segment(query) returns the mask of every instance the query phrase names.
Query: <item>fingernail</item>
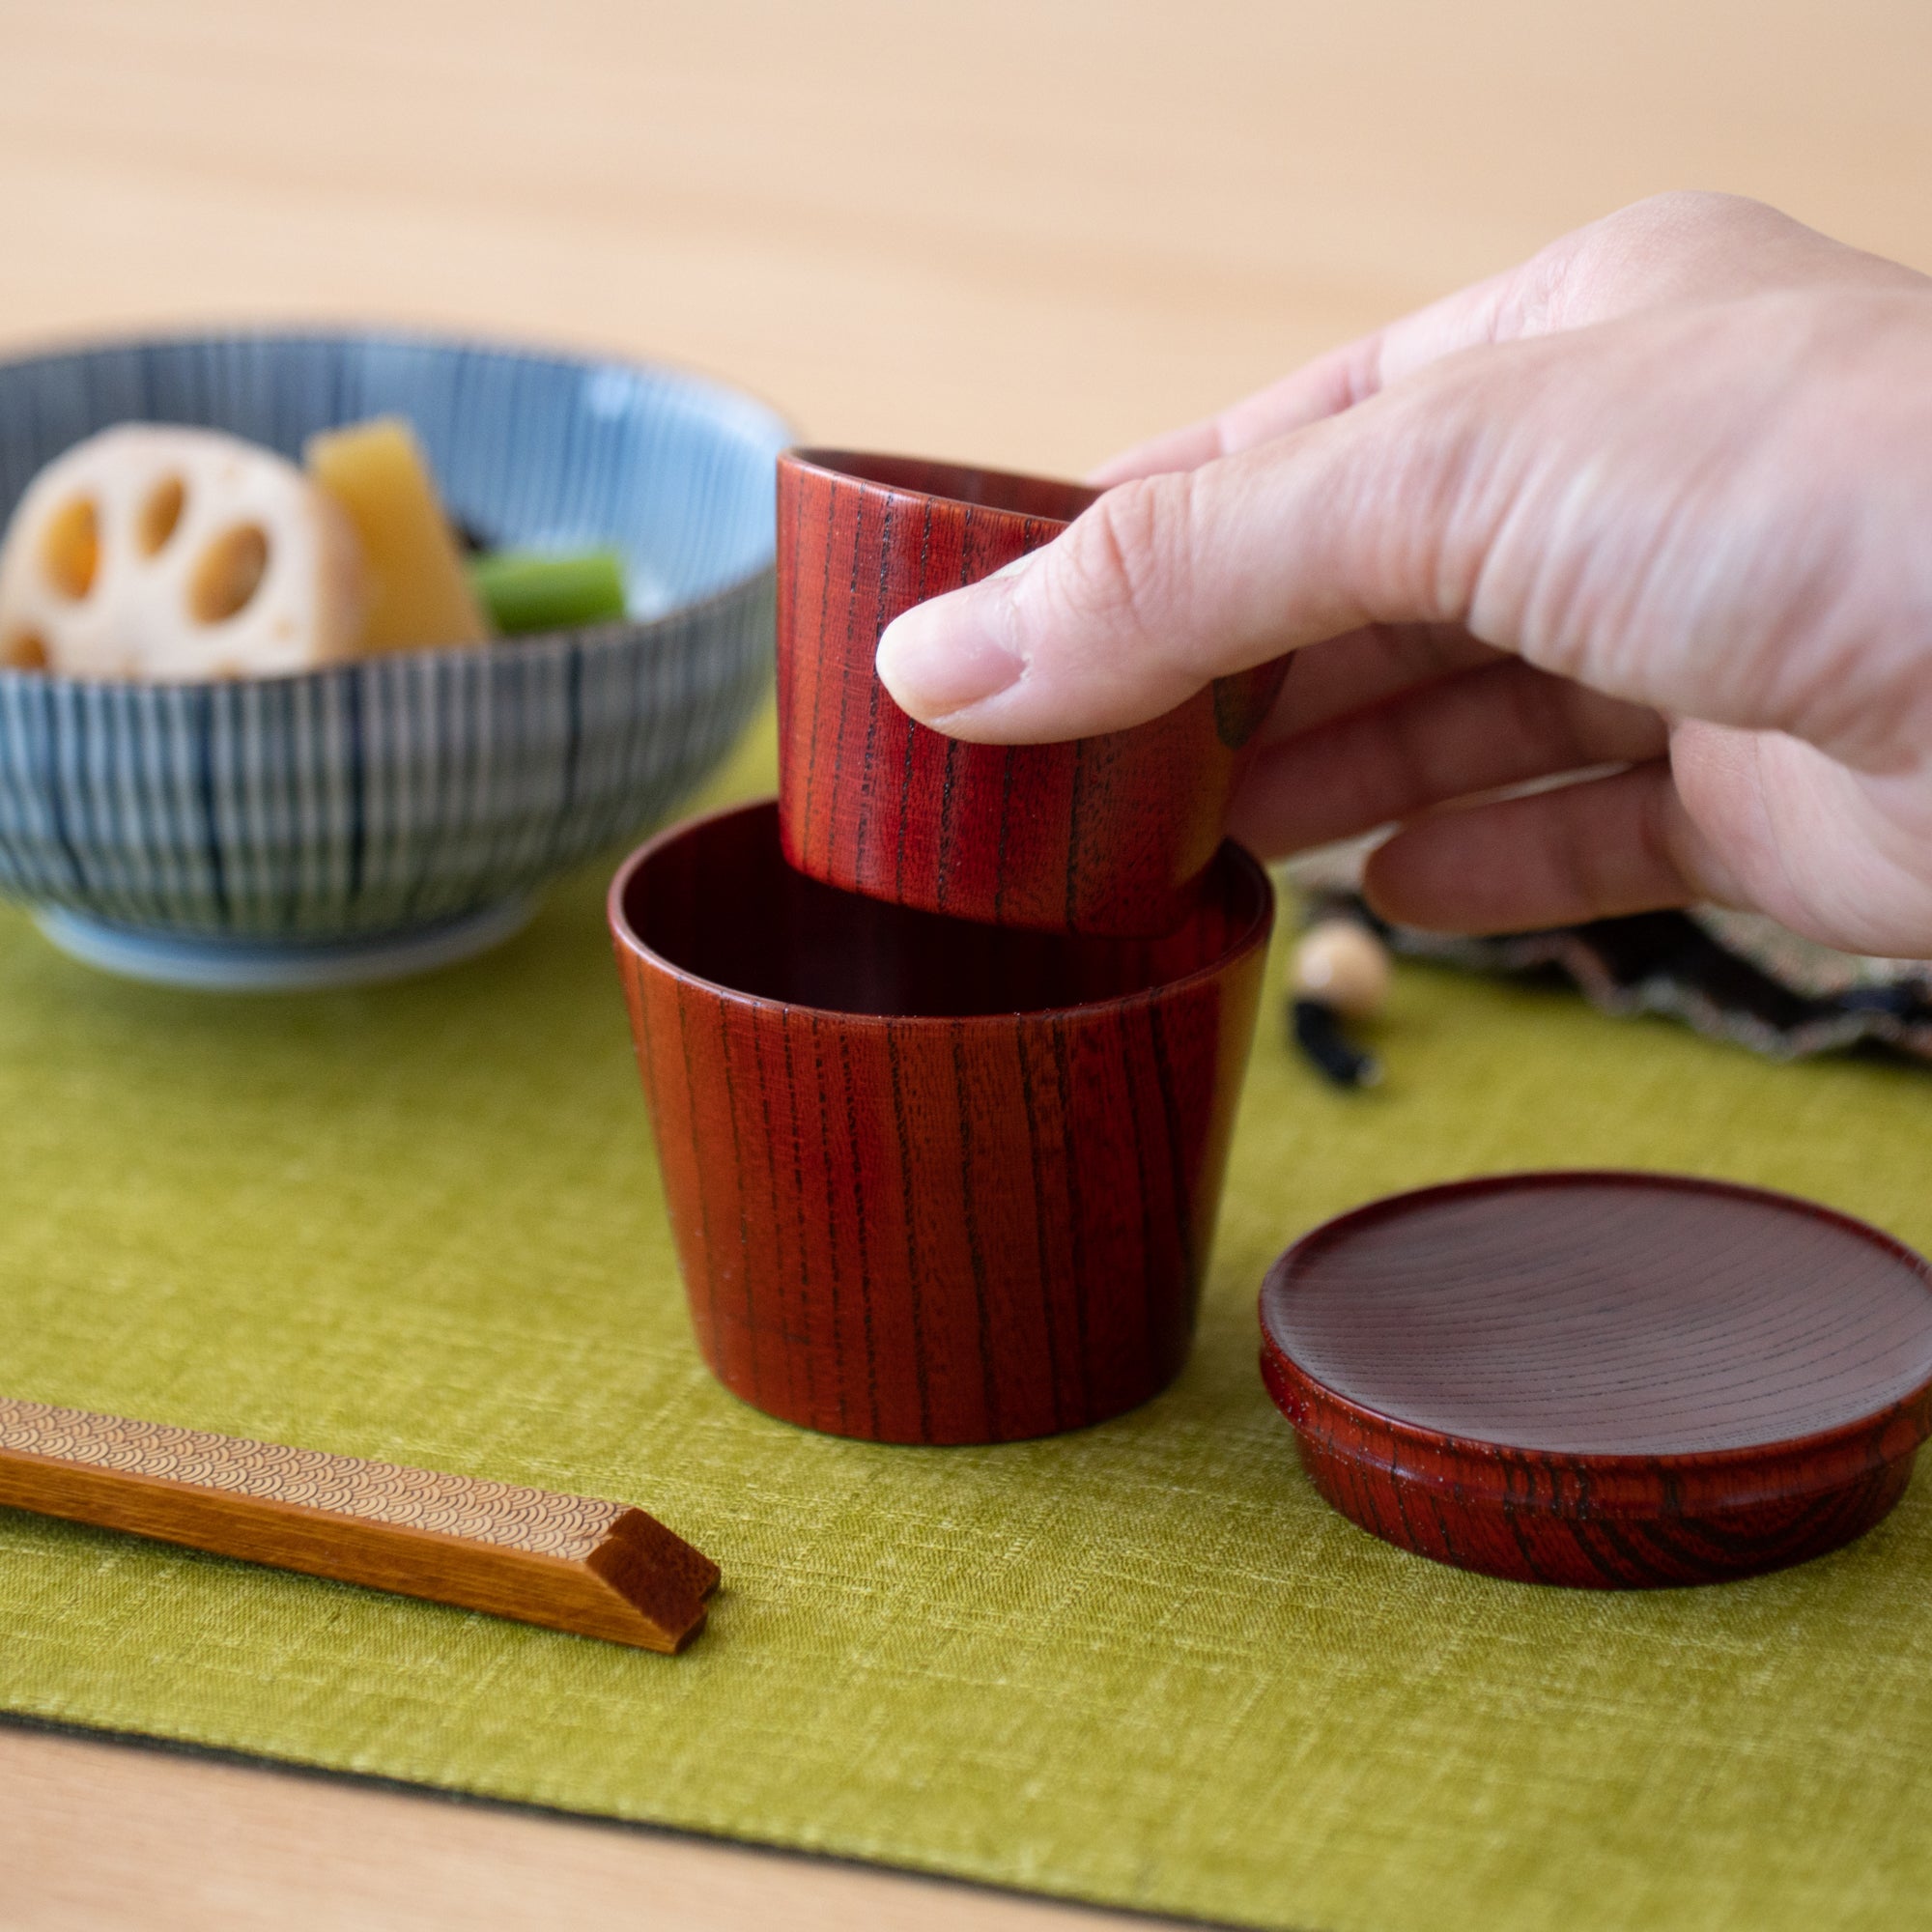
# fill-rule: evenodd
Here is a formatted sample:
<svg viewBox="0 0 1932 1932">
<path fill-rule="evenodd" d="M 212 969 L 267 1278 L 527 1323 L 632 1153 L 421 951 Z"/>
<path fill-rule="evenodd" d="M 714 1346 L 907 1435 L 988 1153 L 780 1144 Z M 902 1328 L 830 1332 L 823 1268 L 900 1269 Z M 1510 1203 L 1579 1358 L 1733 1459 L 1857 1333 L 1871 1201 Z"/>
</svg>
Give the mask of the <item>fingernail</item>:
<svg viewBox="0 0 1932 1932">
<path fill-rule="evenodd" d="M 1000 591 L 987 598 L 980 584 L 918 605 L 892 622 L 879 639 L 875 660 L 876 672 L 902 710 L 931 723 L 984 701 L 1014 685 L 1025 669 L 1024 662 L 1001 642 L 989 624 Z M 1011 575 L 1015 566 L 1009 565 L 996 576 Z"/>
</svg>

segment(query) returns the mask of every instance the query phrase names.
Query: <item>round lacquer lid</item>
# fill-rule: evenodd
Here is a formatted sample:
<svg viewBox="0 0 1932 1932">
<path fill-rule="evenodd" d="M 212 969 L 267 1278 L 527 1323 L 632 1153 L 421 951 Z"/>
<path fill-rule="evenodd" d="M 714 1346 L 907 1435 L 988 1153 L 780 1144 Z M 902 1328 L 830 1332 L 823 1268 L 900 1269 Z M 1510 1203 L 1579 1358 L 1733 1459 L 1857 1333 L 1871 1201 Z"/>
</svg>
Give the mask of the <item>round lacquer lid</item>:
<svg viewBox="0 0 1932 1932">
<path fill-rule="evenodd" d="M 1376 1535 L 1444 1562 L 1520 1579 L 1602 1587 L 1704 1582 L 1782 1566 L 1842 1545 L 1880 1520 L 1903 1492 L 1918 1446 L 1932 1428 L 1932 1266 L 1870 1226 L 1791 1196 L 1662 1174 L 1576 1172 L 1502 1176 L 1433 1187 L 1373 1203 L 1321 1226 L 1281 1256 L 1262 1290 L 1263 1371 L 1273 1398 L 1296 1428 L 1304 1466 L 1328 1501 Z"/>
</svg>

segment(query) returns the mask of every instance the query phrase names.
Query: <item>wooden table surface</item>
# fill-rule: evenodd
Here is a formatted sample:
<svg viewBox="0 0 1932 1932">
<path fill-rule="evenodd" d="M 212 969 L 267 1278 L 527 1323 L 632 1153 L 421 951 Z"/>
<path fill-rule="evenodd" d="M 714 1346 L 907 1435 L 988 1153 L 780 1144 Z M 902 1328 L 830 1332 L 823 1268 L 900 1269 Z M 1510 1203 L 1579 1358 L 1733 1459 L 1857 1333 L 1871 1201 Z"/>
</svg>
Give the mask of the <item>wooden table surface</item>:
<svg viewBox="0 0 1932 1932">
<path fill-rule="evenodd" d="M 1660 187 L 1699 185 L 1752 192 L 1860 243 L 1932 268 L 1932 12 L 1918 0 L 821 0 L 817 6 L 656 0 L 336 0 L 323 8 L 211 0 L 0 0 L 0 345 L 235 318 L 360 319 L 454 326 L 683 360 L 761 391 L 815 438 L 1065 471 L 1259 384 L 1337 339 L 1519 257 L 1562 230 Z M 37 1732 L 0 1729 L 0 1926 L 13 1927 L 741 1927 L 917 1924 L 928 1932 L 1110 1921 L 973 1889 Z"/>
</svg>

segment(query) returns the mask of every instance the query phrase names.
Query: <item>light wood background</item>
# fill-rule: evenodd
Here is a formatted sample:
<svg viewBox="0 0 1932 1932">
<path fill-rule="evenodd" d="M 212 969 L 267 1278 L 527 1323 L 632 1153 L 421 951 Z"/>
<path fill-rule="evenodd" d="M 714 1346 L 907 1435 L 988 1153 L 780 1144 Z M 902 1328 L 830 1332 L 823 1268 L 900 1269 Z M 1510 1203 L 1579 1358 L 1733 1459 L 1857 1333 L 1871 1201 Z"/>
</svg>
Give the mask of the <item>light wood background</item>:
<svg viewBox="0 0 1932 1932">
<path fill-rule="evenodd" d="M 752 386 L 816 438 L 1075 472 L 1124 441 L 1232 398 L 1332 342 L 1521 256 L 1557 232 L 1661 187 L 1700 185 L 1755 193 L 1850 240 L 1932 269 L 1932 6 L 1914 0 L 0 0 L 0 348 L 100 331 L 246 317 L 430 323 L 680 359 Z M 956 1887 L 23 1732 L 0 1731 L 0 1925 L 7 1927 L 721 1927 L 913 1926 L 943 1932 L 1082 1924 L 1076 1914 Z"/>
</svg>

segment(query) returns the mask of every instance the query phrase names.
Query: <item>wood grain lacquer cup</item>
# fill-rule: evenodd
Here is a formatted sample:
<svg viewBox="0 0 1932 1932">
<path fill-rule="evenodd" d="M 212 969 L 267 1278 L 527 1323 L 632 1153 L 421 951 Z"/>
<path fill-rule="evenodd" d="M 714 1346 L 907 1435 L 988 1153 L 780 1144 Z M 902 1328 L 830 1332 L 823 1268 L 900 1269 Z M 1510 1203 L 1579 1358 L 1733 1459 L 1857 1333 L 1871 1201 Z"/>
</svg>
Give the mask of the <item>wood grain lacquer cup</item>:
<svg viewBox="0 0 1932 1932">
<path fill-rule="evenodd" d="M 974 921 L 1037 930 L 1145 936 L 1173 930 L 1185 917 L 1223 838 L 1230 806 L 1287 670 L 1286 658 L 1215 682 L 1178 709 L 1133 729 L 1065 742 L 1009 747 L 963 743 L 916 723 L 895 704 L 873 669 L 877 640 L 889 622 L 916 603 L 980 579 L 1057 536 L 1099 493 L 1073 484 L 913 459 L 815 449 L 788 451 L 779 459 L 777 618 L 781 825 L 786 860 L 812 878 L 876 898 Z"/>
<path fill-rule="evenodd" d="M 634 853 L 613 881 L 608 908 L 691 1311 L 704 1357 L 728 1389 L 773 1416 L 835 1434 L 907 1444 L 994 1442 L 1074 1429 L 1126 1411 L 1166 1387 L 1186 1359 L 1260 990 L 1274 901 L 1265 872 L 1238 845 L 1223 844 L 1179 928 L 1151 942 L 1036 934 L 963 923 L 829 889 L 787 867 L 769 801 L 685 823 Z"/>
</svg>

